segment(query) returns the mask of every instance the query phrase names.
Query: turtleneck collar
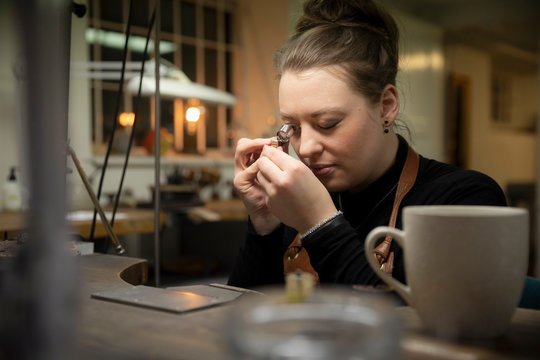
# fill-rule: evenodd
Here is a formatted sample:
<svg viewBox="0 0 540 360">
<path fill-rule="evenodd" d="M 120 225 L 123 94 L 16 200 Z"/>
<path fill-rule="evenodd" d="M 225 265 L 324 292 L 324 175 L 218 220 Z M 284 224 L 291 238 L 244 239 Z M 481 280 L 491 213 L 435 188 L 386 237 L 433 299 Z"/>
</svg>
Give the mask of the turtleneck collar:
<svg viewBox="0 0 540 360">
<path fill-rule="evenodd" d="M 338 193 L 331 193 L 332 197 L 337 208 L 343 211 L 347 218 L 347 213 L 353 213 L 355 219 L 360 220 L 370 213 L 372 209 L 378 205 L 393 193 L 398 181 L 407 156 L 408 144 L 406 140 L 401 135 L 397 135 L 399 142 L 398 148 L 393 165 L 378 179 L 360 192 L 352 193 L 348 190 Z"/>
</svg>

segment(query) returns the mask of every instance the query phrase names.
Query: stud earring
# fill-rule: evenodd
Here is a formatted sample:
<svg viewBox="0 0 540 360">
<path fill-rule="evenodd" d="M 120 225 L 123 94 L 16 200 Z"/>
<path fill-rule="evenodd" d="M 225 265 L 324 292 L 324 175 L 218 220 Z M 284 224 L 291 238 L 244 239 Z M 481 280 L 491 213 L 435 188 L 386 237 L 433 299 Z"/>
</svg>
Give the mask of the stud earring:
<svg viewBox="0 0 540 360">
<path fill-rule="evenodd" d="M 385 134 L 388 133 L 389 133 L 389 129 L 387 128 L 389 125 L 388 126 L 389 122 L 388 120 L 384 120 L 384 124 L 383 126 L 384 130 L 383 130 Z"/>
</svg>

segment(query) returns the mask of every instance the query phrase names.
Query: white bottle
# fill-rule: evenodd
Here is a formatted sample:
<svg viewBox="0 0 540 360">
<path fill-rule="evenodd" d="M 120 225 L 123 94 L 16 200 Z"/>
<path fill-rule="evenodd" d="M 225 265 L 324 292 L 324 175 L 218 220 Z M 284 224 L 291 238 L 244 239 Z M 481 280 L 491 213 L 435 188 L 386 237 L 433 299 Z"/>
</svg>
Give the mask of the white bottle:
<svg viewBox="0 0 540 360">
<path fill-rule="evenodd" d="M 3 191 L 3 207 L 5 211 L 20 211 L 22 208 L 21 189 L 16 177 L 15 172 L 16 168 L 12 167 L 6 183 L 4 184 Z"/>
</svg>

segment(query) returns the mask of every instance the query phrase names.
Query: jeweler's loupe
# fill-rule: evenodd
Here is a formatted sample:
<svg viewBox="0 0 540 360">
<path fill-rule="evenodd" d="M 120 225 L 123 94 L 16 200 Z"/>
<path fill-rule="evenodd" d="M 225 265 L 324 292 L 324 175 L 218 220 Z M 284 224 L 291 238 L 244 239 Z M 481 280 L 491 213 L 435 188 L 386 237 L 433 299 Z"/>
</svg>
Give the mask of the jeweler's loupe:
<svg viewBox="0 0 540 360">
<path fill-rule="evenodd" d="M 284 124 L 278 131 L 275 139 L 272 139 L 272 146 L 276 147 L 285 145 L 293 134 L 295 130 L 295 126 L 288 124 Z"/>
</svg>

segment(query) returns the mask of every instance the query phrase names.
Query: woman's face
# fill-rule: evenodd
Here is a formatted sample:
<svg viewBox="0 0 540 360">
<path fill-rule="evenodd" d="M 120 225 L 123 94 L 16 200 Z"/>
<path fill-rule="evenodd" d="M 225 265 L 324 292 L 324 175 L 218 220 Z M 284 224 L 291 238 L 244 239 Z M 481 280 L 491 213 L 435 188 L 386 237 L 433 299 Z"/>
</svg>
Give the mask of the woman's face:
<svg viewBox="0 0 540 360">
<path fill-rule="evenodd" d="M 387 139 L 393 135 L 384 133 L 380 107 L 369 102 L 365 96 L 353 90 L 335 73 L 326 68 L 316 68 L 298 72 L 286 71 L 281 78 L 279 86 L 279 100 L 282 122 L 298 126 L 291 139 L 291 144 L 301 161 L 308 166 L 329 191 L 361 190 L 381 176 L 390 165 L 381 159 L 387 159 L 385 147 L 388 143 Z"/>
</svg>

